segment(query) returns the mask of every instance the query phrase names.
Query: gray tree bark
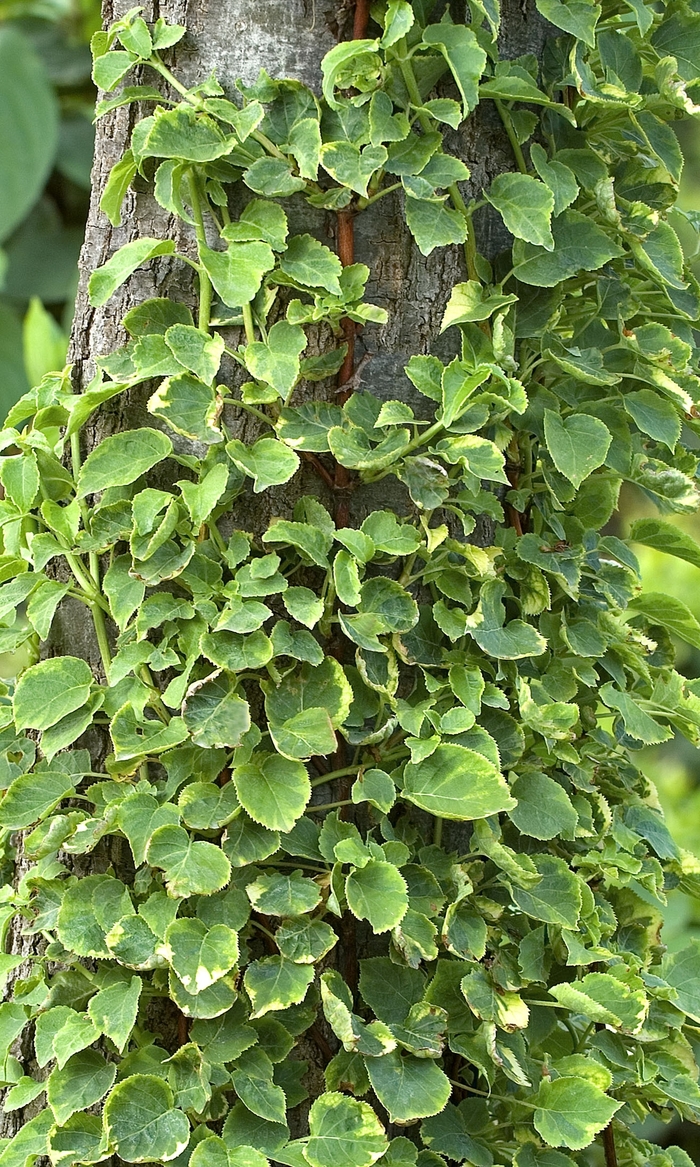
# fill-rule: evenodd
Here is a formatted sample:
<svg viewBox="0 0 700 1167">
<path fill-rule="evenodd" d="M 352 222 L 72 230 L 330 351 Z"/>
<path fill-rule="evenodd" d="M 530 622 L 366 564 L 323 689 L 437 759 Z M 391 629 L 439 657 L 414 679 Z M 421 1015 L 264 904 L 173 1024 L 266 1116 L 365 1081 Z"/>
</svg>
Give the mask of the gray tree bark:
<svg viewBox="0 0 700 1167">
<path fill-rule="evenodd" d="M 320 60 L 333 45 L 353 6 L 340 0 L 240 0 L 146 0 L 144 15 L 149 22 L 159 17 L 186 25 L 188 35 L 174 51 L 174 70 L 188 86 L 213 71 L 228 92 L 237 78 L 251 84 L 262 66 L 275 77 L 294 77 L 320 91 Z M 398 195 L 392 195 L 367 209 L 355 222 L 355 259 L 370 266 L 368 299 L 388 309 L 388 324 L 366 329 L 355 345 L 357 362 L 367 353 L 360 386 L 385 399 L 403 399 L 420 406 L 402 369 L 412 354 L 432 351 L 444 356 L 446 342 L 438 336 L 445 303 L 455 282 L 465 278 L 462 248 L 439 249 L 426 259 L 420 255 L 405 226 Z M 153 296 L 168 296 L 192 304 L 195 296 L 189 269 L 163 258 L 136 272 L 108 304 L 98 310 L 88 305 L 88 276 L 122 245 L 142 235 L 176 239 L 179 250 L 194 254 L 194 239 L 189 229 L 158 206 L 144 182 L 127 194 L 120 227 L 112 227 L 98 206 L 109 172 L 127 148 L 134 123 L 143 114 L 132 106 L 111 112 L 98 123 L 91 203 L 80 264 L 81 274 L 69 359 L 73 362 L 76 391 L 83 389 L 94 373 L 94 358 L 114 351 L 127 339 L 119 321 L 131 306 Z M 472 176 L 463 193 L 477 197 L 499 171 L 514 168 L 511 148 L 493 104 L 486 101 L 459 132 L 450 134 L 447 147 L 467 163 Z M 281 491 L 238 499 L 232 524 L 263 530 L 272 514 L 288 514 L 296 498 L 305 493 L 323 494 L 324 488 L 310 466 L 304 466 L 295 480 Z M 529 51 L 540 58 L 549 28 L 536 12 L 534 0 L 504 0 L 500 54 L 511 59 Z M 86 429 L 84 455 L 110 433 L 154 423 L 144 406 L 149 394 L 142 388 L 108 403 Z M 89 622 L 82 608 L 65 605 L 54 627 L 50 652 L 85 656 L 100 674 L 99 656 Z M 385 478 L 380 485 L 354 491 L 349 513 L 353 524 L 377 507 L 406 511 L 408 498 L 399 484 Z M 288 207 L 294 231 L 309 231 L 333 246 L 336 216 L 317 211 L 300 201 Z M 491 258 L 509 244 L 499 219 L 481 217 L 478 249 Z M 11 1136 L 42 1106 L 38 1104 L 0 1116 L 0 1136 Z M 98 851 L 80 859 L 80 875 L 105 869 L 110 861 L 120 865 L 116 850 Z M 36 939 L 23 934 L 18 920 L 10 938 L 11 951 L 29 956 Z M 103 15 L 106 26 L 130 8 L 130 0 L 103 0 Z M 15 1052 L 30 1073 L 38 1073 L 29 1039 Z M 237 435 L 249 441 L 257 435 L 249 417 L 238 423 Z M 491 541 L 488 522 L 478 525 L 474 538 L 485 545 Z M 20 840 L 17 874 L 20 879 L 31 866 L 22 856 Z M 333 385 L 320 385 L 313 393 L 333 393 Z"/>
</svg>

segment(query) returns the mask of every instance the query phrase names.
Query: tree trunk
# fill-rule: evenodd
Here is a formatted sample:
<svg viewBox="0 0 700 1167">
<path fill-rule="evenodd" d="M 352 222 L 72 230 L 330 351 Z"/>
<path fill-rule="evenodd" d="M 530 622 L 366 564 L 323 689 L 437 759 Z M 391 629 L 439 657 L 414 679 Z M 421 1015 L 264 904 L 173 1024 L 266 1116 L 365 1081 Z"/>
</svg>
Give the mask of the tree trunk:
<svg viewBox="0 0 700 1167">
<path fill-rule="evenodd" d="M 355 259 L 370 266 L 367 299 L 388 309 L 388 324 L 367 327 L 355 345 L 355 365 L 363 363 L 358 384 L 381 398 L 407 400 L 419 411 L 421 402 L 402 370 L 412 354 L 434 352 L 444 357 L 452 341 L 438 337 L 445 304 L 454 284 L 465 277 L 462 248 L 440 248 L 427 258 L 421 257 L 406 227 L 397 192 L 365 210 L 355 223 Z M 187 26 L 187 36 L 173 52 L 175 71 L 190 86 L 214 70 L 227 93 L 239 77 L 250 85 L 263 67 L 275 77 L 298 78 L 319 92 L 321 58 L 336 42 L 337 23 L 347 33 L 347 5 L 329 13 L 323 0 L 147 0 L 143 15 L 149 22 L 161 17 Z M 120 322 L 126 310 L 150 297 L 163 296 L 193 304 L 192 271 L 164 257 L 139 269 L 103 308 L 90 307 L 87 291 L 89 275 L 125 243 L 142 236 L 175 239 L 181 252 L 195 253 L 192 230 L 157 205 L 149 188 L 138 179 L 126 197 L 120 227 L 112 227 L 98 205 L 110 170 L 123 155 L 140 110 L 129 105 L 112 112 L 98 122 L 92 196 L 80 266 L 81 275 L 70 351 L 76 391 L 84 390 L 94 373 L 94 358 L 112 352 L 127 339 Z M 464 194 L 477 197 L 496 173 L 513 168 L 512 150 L 492 102 L 483 103 L 460 131 L 449 134 L 446 147 L 467 162 L 472 176 Z M 319 492 L 333 508 L 334 500 L 306 462 L 292 484 L 258 497 L 248 493 L 237 504 L 231 523 L 261 532 L 270 520 L 270 507 L 287 518 L 299 495 Z M 540 57 L 549 27 L 536 12 L 533 0 L 504 0 L 500 54 L 508 59 L 528 52 Z M 52 630 L 50 653 L 85 657 L 99 676 L 102 667 L 91 624 L 78 602 L 62 604 Z M 142 387 L 105 405 L 84 431 L 85 455 L 111 433 L 154 423 L 144 406 L 149 394 Z M 409 504 L 407 493 L 394 478 L 353 491 L 348 510 L 349 525 L 358 525 L 369 511 L 379 508 L 405 512 Z M 288 208 L 295 231 L 308 231 L 337 248 L 335 215 L 293 202 Z M 490 258 L 510 243 L 498 218 L 482 214 L 477 246 Z M 110 839 L 109 849 L 71 861 L 79 875 L 104 870 L 111 861 L 119 870 L 118 840 Z M 0 1136 L 12 1136 L 40 1108 L 38 1103 L 0 1118 Z M 34 939 L 22 935 L 20 920 L 15 922 L 10 951 L 30 955 Z M 130 9 L 129 0 L 103 0 L 105 26 Z M 484 517 L 471 539 L 484 547 L 492 542 L 492 521 Z M 38 1073 L 30 1042 L 16 1053 L 29 1072 Z M 236 435 L 248 441 L 257 436 L 254 419 L 245 416 Z M 19 855 L 16 874 L 20 880 L 32 866 Z M 344 941 L 364 946 L 362 931 Z M 333 385 L 322 384 L 322 395 L 333 394 Z"/>
</svg>

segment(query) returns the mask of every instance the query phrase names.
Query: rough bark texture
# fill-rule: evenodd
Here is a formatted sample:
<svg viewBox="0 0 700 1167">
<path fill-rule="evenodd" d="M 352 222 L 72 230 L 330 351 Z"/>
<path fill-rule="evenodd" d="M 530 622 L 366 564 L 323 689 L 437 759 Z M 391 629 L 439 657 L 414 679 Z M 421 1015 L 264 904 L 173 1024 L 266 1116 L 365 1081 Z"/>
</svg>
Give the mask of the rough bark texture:
<svg viewBox="0 0 700 1167">
<path fill-rule="evenodd" d="M 338 28 L 346 35 L 353 5 L 338 0 L 331 11 L 322 11 L 329 0 L 147 0 L 144 15 L 148 21 L 161 17 L 187 25 L 187 37 L 175 51 L 175 70 L 187 85 L 214 70 L 227 91 L 238 77 L 251 83 L 262 66 L 274 76 L 291 76 L 320 90 L 320 60 L 335 41 Z M 367 298 L 389 309 L 387 326 L 368 328 L 355 345 L 358 363 L 367 352 L 360 385 L 381 397 L 407 400 L 422 409 L 402 368 L 412 354 L 433 351 L 444 356 L 448 342 L 437 337 L 445 303 L 454 283 L 465 278 L 462 248 L 441 249 L 425 260 L 418 252 L 404 224 L 398 196 L 392 195 L 367 210 L 355 224 L 355 258 L 371 267 Z M 131 306 L 151 296 L 167 296 L 193 304 L 192 271 L 164 259 L 141 268 L 103 309 L 90 308 L 87 297 L 88 275 L 123 244 L 139 236 L 174 237 L 180 250 L 193 252 L 192 233 L 158 206 L 144 183 L 126 197 L 121 226 L 113 228 L 98 206 L 109 172 L 125 151 L 138 113 L 129 106 L 113 112 L 98 123 L 92 197 L 81 261 L 81 278 L 71 344 L 77 390 L 85 386 L 94 372 L 94 357 L 113 351 L 126 340 L 119 321 Z M 478 194 L 497 172 L 514 167 L 511 149 L 492 102 L 485 103 L 459 133 L 450 135 L 449 148 L 463 158 L 473 174 L 466 194 Z M 263 529 L 273 513 L 288 514 L 298 495 L 315 492 L 330 502 L 329 493 L 307 464 L 292 485 L 238 501 L 232 522 L 249 529 Z M 504 0 L 501 54 L 512 59 L 527 51 L 541 57 L 548 26 L 536 14 L 534 0 Z M 112 432 L 154 422 L 144 408 L 148 394 L 143 388 L 108 404 L 86 430 L 84 454 Z M 66 605 L 54 627 L 50 652 L 85 656 L 99 673 L 99 659 L 85 608 Z M 355 489 L 348 507 L 353 525 L 378 506 L 406 510 L 408 496 L 394 479 L 384 479 L 379 486 Z M 332 245 L 336 218 L 297 202 L 288 207 L 293 231 L 310 231 Z M 479 249 L 491 258 L 509 244 L 499 220 L 484 215 L 480 222 Z M 110 861 L 123 868 L 123 857 L 98 850 L 73 866 L 78 874 L 104 869 Z M 41 1104 L 0 1117 L 0 1135 L 13 1135 Z M 11 951 L 29 955 L 35 938 L 23 936 L 19 920 L 10 938 Z M 130 0 L 104 0 L 103 13 L 106 25 L 132 7 Z M 30 1073 L 37 1072 L 30 1040 L 16 1052 Z M 312 1049 L 302 1050 L 311 1063 L 310 1090 L 319 1089 Z M 488 521 L 478 525 L 474 537 L 484 544 L 491 541 Z M 236 432 L 247 441 L 257 435 L 247 417 Z M 16 874 L 21 878 L 30 866 L 20 855 Z M 333 393 L 333 385 L 313 386 L 313 393 Z M 344 948 L 355 943 L 354 935 L 347 935 Z M 364 949 L 365 939 L 358 934 L 357 944 Z"/>
</svg>

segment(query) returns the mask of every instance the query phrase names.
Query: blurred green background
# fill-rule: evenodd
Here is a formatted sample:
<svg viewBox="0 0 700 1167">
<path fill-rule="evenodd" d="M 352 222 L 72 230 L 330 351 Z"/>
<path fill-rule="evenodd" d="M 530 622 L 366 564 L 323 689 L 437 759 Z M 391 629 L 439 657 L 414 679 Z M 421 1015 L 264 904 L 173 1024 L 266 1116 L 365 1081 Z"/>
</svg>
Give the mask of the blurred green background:
<svg viewBox="0 0 700 1167">
<path fill-rule="evenodd" d="M 95 93 L 90 76 L 89 38 L 100 25 L 100 0 L 0 0 L 0 217 L 0 416 L 46 372 L 64 364 L 78 275 L 77 264 L 88 207 L 94 139 L 93 116 Z M 700 856 L 700 755 L 680 736 L 666 745 L 641 752 L 641 766 L 655 782 L 673 835 L 682 847 Z M 679 206 L 673 222 L 699 277 L 700 256 L 690 251 L 697 237 L 685 218 L 700 217 L 700 123 L 687 121 L 675 124 L 686 161 Z M 646 589 L 670 593 L 687 604 L 700 620 L 700 569 L 638 545 L 637 551 Z M 681 947 L 692 934 L 700 935 L 700 904 L 679 892 L 670 893 L 664 939 L 669 948 Z M 669 1129 L 653 1123 L 643 1133 L 663 1143 L 678 1142 L 700 1163 L 698 1130 L 674 1122 Z M 625 535 L 633 519 L 656 513 L 640 492 L 628 487 L 621 495 L 621 512 L 614 521 L 618 534 Z M 678 667 L 689 676 L 700 677 L 700 651 L 678 644 Z M 700 516 L 666 516 L 700 541 Z"/>
<path fill-rule="evenodd" d="M 0 414 L 4 417 L 10 405 L 45 373 L 63 365 L 78 276 L 77 263 L 88 206 L 94 139 L 93 119 L 95 94 L 90 75 L 89 37 L 101 26 L 99 0 L 0 0 L 0 270 Z"/>
</svg>

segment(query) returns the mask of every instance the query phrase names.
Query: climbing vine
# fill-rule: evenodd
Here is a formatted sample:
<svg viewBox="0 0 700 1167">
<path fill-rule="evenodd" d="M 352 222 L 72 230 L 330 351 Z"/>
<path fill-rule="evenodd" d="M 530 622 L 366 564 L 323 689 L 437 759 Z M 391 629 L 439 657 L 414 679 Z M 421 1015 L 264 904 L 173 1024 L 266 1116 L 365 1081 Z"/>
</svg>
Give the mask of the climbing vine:
<svg viewBox="0 0 700 1167">
<path fill-rule="evenodd" d="M 431 20 L 431 0 L 358 6 L 354 35 L 325 56 L 321 99 L 298 81 L 260 77 L 227 97 L 213 77 L 187 90 L 162 59 L 186 30 L 132 12 L 93 39 L 95 82 L 108 93 L 138 72 L 97 114 L 131 102 L 153 103 L 109 179 L 100 204 L 114 225 L 135 176 L 185 227 L 192 246 L 181 253 L 172 239 L 136 238 L 90 276 L 91 304 L 102 307 L 139 266 L 161 258 L 196 274 L 197 314 L 177 299 L 148 299 L 125 314 L 126 346 L 98 359 L 95 380 L 74 394 L 70 369 L 47 377 L 13 408 L 1 436 L 0 652 L 28 648 L 34 661 L 0 697 L 0 818 L 7 876 L 21 853 L 23 877 L 3 890 L 0 917 L 33 944 L 0 957 L 10 989 L 0 1012 L 7 1108 L 34 1114 L 0 1150 L 0 1167 L 20 1167 L 46 1154 L 53 1164 L 174 1161 L 196 1167 L 361 1167 L 442 1167 L 446 1160 L 482 1166 L 567 1167 L 598 1136 L 608 1163 L 687 1167 L 686 1153 L 645 1143 L 637 1125 L 647 1116 L 699 1118 L 700 942 L 667 956 L 658 936 L 668 889 L 700 894 L 700 862 L 676 847 L 634 753 L 677 732 L 700 744 L 700 685 L 674 671 L 674 637 L 700 648 L 700 626 L 680 601 L 641 590 L 634 540 L 700 565 L 700 547 L 663 518 L 638 520 L 629 540 L 604 532 L 626 481 L 667 514 L 696 510 L 700 388 L 693 325 L 700 316 L 700 289 L 682 260 L 676 200 L 683 159 L 670 122 L 700 111 L 700 13 L 692 3 L 537 1 L 554 28 L 541 71 L 534 57 L 499 60 L 496 0 L 469 0 L 470 24 Z M 352 260 L 352 219 L 382 198 L 399 196 L 418 252 L 463 246 L 466 278 L 451 290 L 442 325 L 453 359 L 416 352 L 392 401 L 356 388 L 354 329 L 386 322 L 386 312 L 364 299 L 369 268 Z M 512 148 L 514 167 L 470 199 L 467 167 L 446 144 L 480 102 L 494 104 Z M 148 382 L 151 423 L 113 434 L 86 453 L 83 432 L 102 404 Z M 93 621 L 102 672 L 74 655 L 39 657 L 59 608 L 72 604 Z M 397 479 L 406 504 L 350 524 L 352 485 Z M 311 234 L 289 233 L 305 203 L 338 215 L 339 256 Z M 513 247 L 491 263 L 479 252 L 480 215 L 501 215 Z M 289 508 L 283 490 L 306 459 L 319 485 Z M 274 516 L 264 530 L 248 530 L 249 496 L 269 491 Z M 484 515 L 491 545 L 469 541 Z M 256 440 L 235 438 L 245 414 Z M 307 1077 L 309 1050 L 326 1079 Z"/>
</svg>

